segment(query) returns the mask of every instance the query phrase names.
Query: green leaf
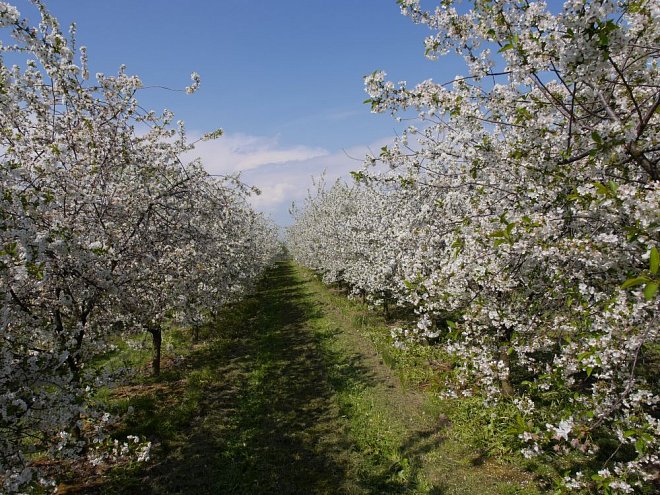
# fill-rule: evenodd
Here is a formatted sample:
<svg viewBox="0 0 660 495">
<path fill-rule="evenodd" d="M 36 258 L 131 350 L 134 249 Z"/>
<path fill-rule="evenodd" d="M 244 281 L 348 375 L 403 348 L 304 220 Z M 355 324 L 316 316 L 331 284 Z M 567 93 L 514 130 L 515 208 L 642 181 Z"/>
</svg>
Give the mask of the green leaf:
<svg viewBox="0 0 660 495">
<path fill-rule="evenodd" d="M 598 193 L 602 195 L 607 195 L 609 191 L 607 187 L 600 182 L 596 182 L 592 185 L 594 185 Z"/>
<path fill-rule="evenodd" d="M 649 267 L 651 274 L 656 274 L 660 265 L 660 254 L 655 246 L 653 246 L 650 251 L 650 256 Z"/>
<path fill-rule="evenodd" d="M 649 281 L 648 277 L 643 276 L 639 276 L 637 277 L 631 278 L 627 280 L 623 283 L 621 287 L 622 289 L 626 289 L 640 285 Z"/>
<path fill-rule="evenodd" d="M 414 186 L 415 182 L 413 178 L 409 177 L 407 178 L 401 177 L 399 181 L 400 181 L 401 186 L 404 188 L 410 188 Z"/>
<path fill-rule="evenodd" d="M 365 175 L 362 171 L 351 171 L 350 173 L 353 179 L 357 182 L 359 182 L 365 179 L 366 178 Z"/>
<path fill-rule="evenodd" d="M 382 159 L 386 159 L 390 158 L 391 154 L 390 151 L 387 146 L 383 146 L 380 150 L 380 154 L 379 155 Z"/>
<path fill-rule="evenodd" d="M 608 183 L 608 185 L 610 189 L 613 193 L 616 193 L 618 189 L 618 185 L 614 182 L 611 179 Z"/>
<path fill-rule="evenodd" d="M 513 44 L 511 43 L 507 43 L 507 44 L 501 47 L 498 51 L 498 53 L 501 53 L 509 50 L 514 48 Z"/>
<path fill-rule="evenodd" d="M 639 437 L 649 443 L 653 442 L 655 439 L 656 438 L 652 435 L 646 432 L 642 431 L 639 432 Z"/>
<path fill-rule="evenodd" d="M 643 292 L 646 300 L 649 301 L 654 297 L 658 290 L 658 283 L 653 281 L 646 284 L 646 285 Z"/>
</svg>

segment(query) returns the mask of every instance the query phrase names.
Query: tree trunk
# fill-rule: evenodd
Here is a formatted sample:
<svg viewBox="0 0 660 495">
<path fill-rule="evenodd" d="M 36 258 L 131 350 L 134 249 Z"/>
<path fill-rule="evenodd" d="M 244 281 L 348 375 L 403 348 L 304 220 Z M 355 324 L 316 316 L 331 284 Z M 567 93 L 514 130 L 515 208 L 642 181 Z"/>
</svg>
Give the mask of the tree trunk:
<svg viewBox="0 0 660 495">
<path fill-rule="evenodd" d="M 75 336 L 75 344 L 74 348 L 69 350 L 66 360 L 67 365 L 71 374 L 71 381 L 79 391 L 81 388 L 81 369 L 77 358 L 82 347 L 82 342 L 84 337 L 87 314 L 84 314 L 81 324 L 81 329 Z M 55 331 L 63 346 L 66 346 L 66 337 L 62 315 L 59 309 L 55 309 L 53 314 L 55 326 Z M 73 418 L 70 432 L 74 440 L 78 441 L 83 439 L 83 434 L 80 425 L 81 413 L 76 413 Z M 88 445 L 84 444 L 83 451 L 86 451 Z M 56 293 L 59 298 L 60 291 L 58 288 Z"/>
<path fill-rule="evenodd" d="M 500 384 L 501 391 L 504 396 L 510 397 L 514 395 L 514 390 L 512 385 L 510 381 L 510 358 L 507 346 L 502 345 L 499 349 L 499 360 L 503 363 L 507 370 L 506 374 L 499 374 Z"/>
<path fill-rule="evenodd" d="M 162 334 L 160 326 L 148 329 L 152 336 L 153 347 L 152 370 L 152 376 L 159 376 L 161 367 L 161 356 Z"/>
</svg>

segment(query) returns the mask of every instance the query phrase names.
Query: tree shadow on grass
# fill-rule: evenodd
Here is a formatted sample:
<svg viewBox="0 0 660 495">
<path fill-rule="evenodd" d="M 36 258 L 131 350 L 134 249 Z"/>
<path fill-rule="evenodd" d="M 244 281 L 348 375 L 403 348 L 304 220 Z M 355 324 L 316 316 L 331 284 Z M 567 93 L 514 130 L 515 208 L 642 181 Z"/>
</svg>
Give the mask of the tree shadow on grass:
<svg viewBox="0 0 660 495">
<path fill-rule="evenodd" d="M 338 418 L 339 412 L 333 398 L 337 386 L 367 386 L 374 378 L 356 356 L 348 357 L 323 351 L 323 339 L 333 338 L 331 333 L 312 333 L 307 327 L 310 321 L 322 315 L 305 292 L 304 284 L 296 280 L 291 265 L 285 262 L 277 264 L 264 278 L 255 295 L 238 304 L 221 317 L 218 330 L 222 335 L 196 351 L 187 361 L 188 368 L 184 386 L 172 389 L 175 396 L 143 401 L 144 410 L 136 410 L 135 417 L 145 421 L 156 417 L 156 424 L 144 431 L 162 444 L 150 465 L 114 473 L 108 482 L 92 491 L 101 493 L 190 494 L 257 494 L 366 493 L 351 484 L 342 455 L 353 448 Z M 341 384 L 329 379 L 329 367 L 342 369 Z M 181 414 L 181 404 L 188 404 L 189 412 Z M 140 408 L 140 400 L 133 401 Z"/>
<path fill-rule="evenodd" d="M 160 380 L 145 387 L 137 387 L 128 401 L 134 410 L 124 426 L 124 434 L 140 434 L 158 444 L 149 464 L 139 464 L 115 470 L 102 482 L 70 489 L 65 493 L 124 494 L 375 494 L 418 492 L 419 458 L 436 447 L 441 440 L 436 429 L 413 432 L 399 448 L 401 458 L 410 460 L 405 478 L 403 466 L 377 454 L 363 452 L 353 443 L 335 394 L 378 386 L 382 379 L 366 366 L 360 352 L 334 352 L 331 342 L 339 331 L 336 327 L 313 331 L 309 329 L 323 314 L 308 292 L 305 283 L 298 280 L 290 263 L 280 262 L 266 274 L 254 295 L 226 310 L 218 320 L 216 336 L 197 348 L 185 361 L 185 369 L 163 373 Z M 443 487 L 431 487 L 430 493 L 443 493 Z"/>
</svg>

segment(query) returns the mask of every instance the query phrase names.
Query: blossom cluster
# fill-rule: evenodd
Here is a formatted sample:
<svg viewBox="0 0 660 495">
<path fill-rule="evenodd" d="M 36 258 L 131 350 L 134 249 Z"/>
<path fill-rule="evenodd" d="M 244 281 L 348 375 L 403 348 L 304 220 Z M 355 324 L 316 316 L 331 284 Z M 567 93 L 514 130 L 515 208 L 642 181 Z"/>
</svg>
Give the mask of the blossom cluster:
<svg viewBox="0 0 660 495">
<path fill-rule="evenodd" d="M 417 122 L 392 143 L 366 159 L 364 168 L 354 174 L 358 184 L 321 187 L 297 213 L 287 241 L 296 260 L 322 273 L 326 281 L 341 281 L 368 298 L 412 307 L 419 317 L 417 324 L 392 330 L 400 346 L 412 338 L 442 344 L 456 359 L 454 396 L 481 391 L 492 402 L 511 399 L 518 407 L 519 446 L 526 456 L 582 456 L 587 466 L 601 465 L 592 472 L 577 469 L 561 475 L 564 489 L 630 493 L 652 486 L 658 474 L 659 393 L 657 380 L 660 241 L 660 99 L 658 60 L 660 31 L 657 1 L 568 0 L 557 13 L 543 2 L 469 1 L 471 9 L 448 0 L 433 11 L 425 11 L 418 0 L 399 0 L 402 13 L 433 31 L 425 43 L 427 57 L 438 58 L 451 51 L 464 57 L 467 72 L 443 84 L 428 79 L 413 87 L 391 83 L 380 70 L 365 79 L 373 112 L 417 112 Z"/>
<path fill-rule="evenodd" d="M 187 140 L 183 125 L 172 126 L 172 112 L 144 112 L 135 98 L 143 84 L 122 67 L 116 76 L 98 75 L 91 81 L 87 72 L 87 50 L 76 48 L 75 33 L 66 34 L 40 1 L 34 1 L 42 20 L 36 27 L 29 24 L 14 7 L 0 1 L 0 51 L 7 59 L 29 58 L 23 65 L 8 66 L 0 60 L 0 299 L 0 491 L 14 491 L 40 478 L 32 460 L 39 454 L 74 457 L 90 451 L 87 445 L 102 437 L 95 426 L 105 416 L 94 408 L 94 388 L 103 383 L 103 374 L 87 364 L 112 348 L 111 340 L 145 330 L 153 336 L 155 372 L 159 368 L 162 330 L 166 324 L 201 325 L 227 303 L 241 297 L 249 289 L 276 251 L 276 229 L 247 203 L 250 190 L 234 177 L 211 177 L 198 161 L 183 161 L 195 145 Z M 130 448 L 108 444 L 113 452 L 96 455 L 121 455 Z M 137 459 L 148 458 L 148 446 L 138 446 Z M 192 92 L 199 84 L 199 75 L 193 74 Z"/>
</svg>

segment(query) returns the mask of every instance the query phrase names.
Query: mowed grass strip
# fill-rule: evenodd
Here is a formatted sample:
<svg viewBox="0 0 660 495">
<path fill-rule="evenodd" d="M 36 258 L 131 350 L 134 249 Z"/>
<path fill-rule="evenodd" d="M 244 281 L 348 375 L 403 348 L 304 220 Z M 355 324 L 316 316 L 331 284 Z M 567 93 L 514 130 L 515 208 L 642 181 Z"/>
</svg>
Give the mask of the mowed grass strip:
<svg viewBox="0 0 660 495">
<path fill-rule="evenodd" d="M 425 357 L 412 359 L 388 354 L 387 328 L 383 321 L 360 304 L 333 293 L 314 278 L 313 274 L 286 261 L 279 261 L 266 275 L 253 295 L 223 312 L 205 342 L 193 346 L 184 338 L 176 338 L 174 351 L 186 354 L 182 365 L 165 369 L 161 378 L 148 380 L 106 394 L 110 405 L 117 412 L 131 411 L 116 435 L 141 434 L 156 444 L 150 463 L 126 465 L 99 476 L 63 486 L 63 493 L 143 494 L 382 494 L 392 493 L 447 494 L 537 494 L 525 473 L 506 464 L 480 461 L 480 452 L 451 438 L 450 421 L 431 393 L 421 389 L 434 374 Z"/>
<path fill-rule="evenodd" d="M 348 414 L 351 436 L 365 454 L 361 461 L 370 467 L 371 474 L 382 472 L 390 462 L 389 472 L 397 475 L 389 477 L 387 486 L 379 485 L 379 478 L 372 479 L 372 493 L 393 493 L 398 486 L 401 493 L 442 494 L 537 494 L 542 492 L 517 457 L 490 453 L 485 448 L 500 444 L 497 429 L 490 426 L 494 420 L 478 398 L 465 399 L 461 402 L 444 400 L 439 397 L 438 368 L 443 366 L 446 358 L 441 349 L 432 346 L 410 345 L 403 349 L 394 348 L 390 335 L 390 326 L 379 313 L 371 310 L 357 300 L 350 300 L 342 292 L 328 289 L 310 270 L 296 267 L 298 277 L 305 280 L 313 298 L 320 306 L 325 317 L 314 322 L 316 327 L 326 326 L 337 329 L 334 339 L 325 341 L 332 351 L 341 354 L 351 353 L 375 377 L 369 385 L 352 390 L 337 389 L 337 398 Z"/>
</svg>

